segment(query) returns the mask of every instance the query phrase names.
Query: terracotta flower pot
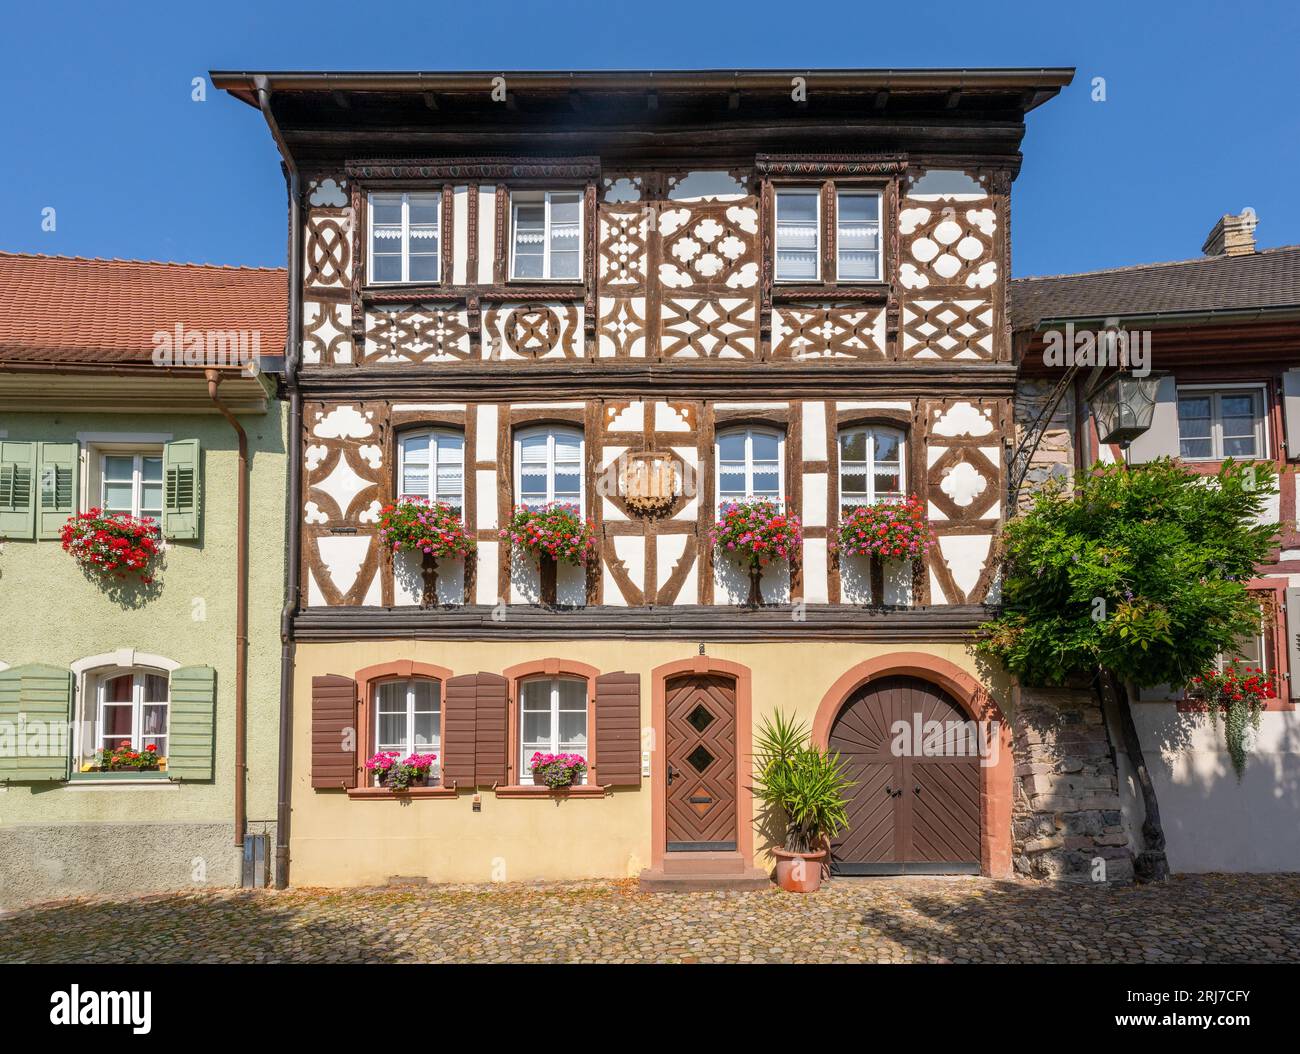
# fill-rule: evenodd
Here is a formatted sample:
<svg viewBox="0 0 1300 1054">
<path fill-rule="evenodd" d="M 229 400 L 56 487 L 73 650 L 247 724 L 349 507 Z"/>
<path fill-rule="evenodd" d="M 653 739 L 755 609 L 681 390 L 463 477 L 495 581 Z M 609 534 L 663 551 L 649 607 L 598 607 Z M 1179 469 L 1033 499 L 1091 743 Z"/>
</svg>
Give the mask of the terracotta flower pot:
<svg viewBox="0 0 1300 1054">
<path fill-rule="evenodd" d="M 779 848 L 771 850 L 776 860 L 776 882 L 781 889 L 789 892 L 810 893 L 819 890 L 821 883 L 822 861 L 826 855 L 826 851 L 822 850 L 812 853 L 802 853 Z"/>
</svg>

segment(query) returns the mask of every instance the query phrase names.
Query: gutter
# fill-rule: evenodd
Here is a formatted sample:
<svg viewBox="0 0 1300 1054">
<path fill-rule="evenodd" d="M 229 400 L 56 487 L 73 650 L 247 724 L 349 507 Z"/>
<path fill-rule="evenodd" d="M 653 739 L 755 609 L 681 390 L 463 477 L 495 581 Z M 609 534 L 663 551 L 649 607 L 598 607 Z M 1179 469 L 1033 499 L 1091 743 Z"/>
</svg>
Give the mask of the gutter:
<svg viewBox="0 0 1300 1054">
<path fill-rule="evenodd" d="M 1023 107 L 1026 112 L 1049 99 L 1072 81 L 1075 71 L 1073 67 L 1025 68 L 805 69 L 512 71 L 502 70 L 464 71 L 209 71 L 213 85 L 263 109 L 263 91 L 481 92 L 494 76 L 504 77 L 513 91 L 596 92 L 680 91 L 738 91 L 789 92 L 792 77 L 802 77 L 829 91 L 971 92 L 1026 92 Z"/>
<path fill-rule="evenodd" d="M 248 549 L 249 525 L 249 452 L 246 432 L 228 406 L 219 398 L 218 390 L 223 376 L 218 369 L 205 370 L 209 397 L 218 411 L 234 429 L 238 443 L 237 550 L 235 695 L 235 730 L 234 845 L 243 847 L 246 824 L 246 734 L 248 613 L 247 591 L 249 572 Z"/>
<path fill-rule="evenodd" d="M 1071 323 L 1078 327 L 1093 323 L 1104 324 L 1113 319 L 1120 328 L 1133 322 L 1174 326 L 1182 324 L 1192 325 L 1234 321 L 1247 323 L 1261 321 L 1300 319 L 1300 305 L 1287 305 L 1272 307 L 1228 309 L 1215 309 L 1203 311 L 1162 311 L 1121 315 L 1077 316 L 1043 319 L 1034 326 L 1033 332 L 1038 333 Z"/>
<path fill-rule="evenodd" d="M 302 480 L 302 396 L 296 381 L 301 349 L 301 301 L 303 254 L 303 223 L 299 171 L 271 108 L 271 90 L 266 76 L 253 76 L 257 102 L 281 154 L 289 204 L 288 290 L 288 321 L 285 352 L 285 381 L 290 403 L 288 429 L 289 458 L 286 503 L 286 585 L 280 625 L 281 653 L 275 865 L 274 888 L 287 889 L 289 876 L 292 769 L 292 711 L 295 664 L 294 619 L 299 607 L 301 522 L 300 495 Z"/>
</svg>

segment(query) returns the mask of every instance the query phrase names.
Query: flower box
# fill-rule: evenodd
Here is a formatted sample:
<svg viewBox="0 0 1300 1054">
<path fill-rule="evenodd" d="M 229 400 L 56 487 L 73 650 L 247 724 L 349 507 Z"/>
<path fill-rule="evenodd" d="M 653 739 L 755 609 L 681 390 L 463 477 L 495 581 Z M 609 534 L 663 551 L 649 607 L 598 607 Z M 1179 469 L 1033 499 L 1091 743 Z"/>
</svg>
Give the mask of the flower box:
<svg viewBox="0 0 1300 1054">
<path fill-rule="evenodd" d="M 104 577 L 123 579 L 135 576 L 146 585 L 154 581 L 149 571 L 159 551 L 159 527 L 151 517 L 138 518 L 125 514 L 109 514 L 96 507 L 70 517 L 59 531 L 63 550 L 69 552 L 86 573 Z"/>
<path fill-rule="evenodd" d="M 367 760 L 366 767 L 378 787 L 385 787 L 394 791 L 403 791 L 413 787 L 426 787 L 433 762 L 438 758 L 436 754 L 412 754 L 399 761 L 399 751 L 377 752 Z"/>
<path fill-rule="evenodd" d="M 554 503 L 539 508 L 515 507 L 507 526 L 499 531 L 499 536 L 513 548 L 541 559 L 551 559 L 559 563 L 583 565 L 595 554 L 595 529 L 593 521 L 583 519 L 577 506 L 565 503 Z"/>
<path fill-rule="evenodd" d="M 842 555 L 876 557 L 896 560 L 921 559 L 934 543 L 924 507 L 918 497 L 912 496 L 902 500 L 892 500 L 848 507 L 841 513 L 838 536 L 838 550 Z"/>
<path fill-rule="evenodd" d="M 587 771 L 587 765 L 582 755 L 572 754 L 553 754 L 536 752 L 529 761 L 535 785 L 557 790 L 574 786 L 579 778 Z"/>
</svg>

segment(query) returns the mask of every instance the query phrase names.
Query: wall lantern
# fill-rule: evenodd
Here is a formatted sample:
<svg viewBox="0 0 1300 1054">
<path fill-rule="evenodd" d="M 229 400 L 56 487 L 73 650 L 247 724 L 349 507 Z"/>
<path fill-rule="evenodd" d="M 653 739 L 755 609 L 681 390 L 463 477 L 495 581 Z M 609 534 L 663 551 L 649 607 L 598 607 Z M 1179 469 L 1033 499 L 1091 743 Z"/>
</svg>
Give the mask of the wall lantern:
<svg viewBox="0 0 1300 1054">
<path fill-rule="evenodd" d="M 1148 430 L 1152 422 L 1160 378 L 1152 373 L 1140 378 L 1123 372 L 1113 375 L 1089 396 L 1089 405 L 1100 443 L 1114 443 L 1124 447 Z"/>
</svg>

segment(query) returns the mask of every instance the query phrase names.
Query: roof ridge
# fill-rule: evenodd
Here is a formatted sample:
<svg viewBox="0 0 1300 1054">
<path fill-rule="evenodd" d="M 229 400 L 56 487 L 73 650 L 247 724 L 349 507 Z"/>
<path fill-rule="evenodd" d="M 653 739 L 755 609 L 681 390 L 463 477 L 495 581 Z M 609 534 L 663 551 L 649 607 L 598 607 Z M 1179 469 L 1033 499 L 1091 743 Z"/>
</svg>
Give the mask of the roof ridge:
<svg viewBox="0 0 1300 1054">
<path fill-rule="evenodd" d="M 83 263 L 138 264 L 151 266 L 177 268 L 190 268 L 242 272 L 256 272 L 285 273 L 287 269 L 283 267 L 205 263 L 189 261 L 173 261 L 124 258 L 85 257 L 76 255 L 16 252 L 0 249 L 0 258 L 61 261 Z"/>
<path fill-rule="evenodd" d="M 1012 279 L 1012 284 L 1023 282 L 1046 281 L 1106 274 L 1111 274 L 1168 267 L 1185 266 L 1189 264 L 1220 260 L 1248 258 L 1246 256 L 1234 257 L 1224 254 L 1216 256 L 1203 256 L 1175 261 L 1161 261 L 1108 268 L 1102 268 L 1088 271 L 1041 275 L 1024 276 Z M 1272 247 L 1259 250 L 1249 255 L 1253 257 L 1284 252 L 1300 251 L 1300 244 Z"/>
</svg>

